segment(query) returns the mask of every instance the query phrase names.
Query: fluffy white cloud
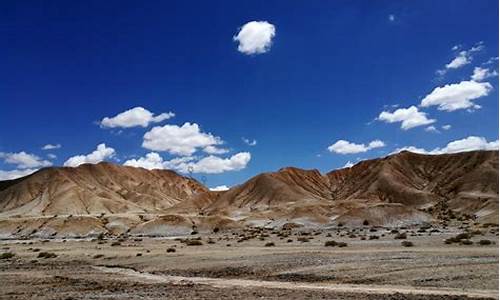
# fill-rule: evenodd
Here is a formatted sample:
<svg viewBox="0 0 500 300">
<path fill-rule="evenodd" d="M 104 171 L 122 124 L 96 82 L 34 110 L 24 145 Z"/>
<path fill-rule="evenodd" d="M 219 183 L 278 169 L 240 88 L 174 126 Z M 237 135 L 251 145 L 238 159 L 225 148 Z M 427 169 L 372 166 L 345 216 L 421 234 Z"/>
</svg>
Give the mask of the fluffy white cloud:
<svg viewBox="0 0 500 300">
<path fill-rule="evenodd" d="M 218 157 L 211 155 L 203 158 L 198 161 L 180 162 L 175 165 L 170 161 L 171 168 L 172 167 L 180 172 L 184 173 L 188 173 L 191 169 L 193 173 L 198 173 L 215 174 L 222 173 L 228 171 L 236 171 L 241 170 L 245 168 L 249 162 L 251 158 L 251 154 L 247 152 L 240 152 L 228 158 L 224 158 Z"/>
<path fill-rule="evenodd" d="M 375 140 L 369 143 L 368 145 L 362 144 L 351 143 L 351 142 L 344 140 L 338 140 L 338 141 L 328 147 L 328 151 L 343 154 L 350 154 L 366 152 L 372 149 L 383 147 L 385 146 L 384 142 L 383 142 L 379 140 Z"/>
<path fill-rule="evenodd" d="M 139 126 L 143 127 L 147 127 L 151 123 L 157 123 L 171 118 L 175 116 L 175 114 L 171 112 L 166 113 L 162 113 L 156 116 L 148 110 L 141 107 L 136 107 L 118 114 L 113 117 L 106 117 L 101 120 L 100 125 L 106 128 L 117 128 L 115 127 L 127 128 Z"/>
<path fill-rule="evenodd" d="M 255 54 L 259 54 L 267 52 L 270 48 L 272 44 L 272 39 L 274 38 L 276 31 L 274 25 L 269 23 L 266 21 L 252 21 L 243 25 L 237 35 L 233 36 L 233 40 L 239 42 L 238 51 L 248 55 Z"/>
<path fill-rule="evenodd" d="M 211 145 L 204 148 L 203 151 L 209 154 L 224 154 L 229 152 L 229 149 L 219 148 Z"/>
<path fill-rule="evenodd" d="M 47 157 L 51 159 L 55 159 L 58 157 L 54 154 L 50 153 L 46 155 L 48 156 Z"/>
<path fill-rule="evenodd" d="M 163 159 L 158 153 L 154 152 L 150 152 L 145 155 L 145 157 L 141 157 L 138 159 L 133 159 L 127 160 L 124 164 L 125 166 L 140 167 L 150 170 L 155 169 L 164 169 L 164 167 L 163 163 L 164 163 Z"/>
<path fill-rule="evenodd" d="M 114 156 L 115 152 L 114 148 L 108 147 L 103 143 L 100 143 L 97 147 L 92 153 L 85 155 L 79 155 L 71 157 L 64 163 L 64 166 L 75 167 L 85 163 L 89 163 L 93 164 L 98 163 Z"/>
<path fill-rule="evenodd" d="M 10 180 L 26 176 L 31 174 L 37 171 L 39 169 L 24 169 L 20 170 L 18 169 L 14 169 L 16 170 L 3 171 L 5 170 L 0 170 L 0 180 Z"/>
<path fill-rule="evenodd" d="M 210 188 L 210 191 L 225 191 L 229 190 L 229 187 L 225 185 L 221 185 L 219 186 L 215 186 L 217 187 Z"/>
<path fill-rule="evenodd" d="M 142 167 L 148 169 L 169 169 L 178 171 L 182 173 L 204 173 L 211 174 L 222 173 L 228 171 L 235 171 L 243 169 L 246 167 L 251 158 L 250 153 L 246 152 L 238 153 L 228 158 L 222 158 L 211 155 L 198 160 L 194 157 L 180 157 L 165 161 L 158 153 L 152 152 L 138 159 L 127 160 L 124 165 L 136 167 Z"/>
<path fill-rule="evenodd" d="M 6 163 L 15 165 L 19 169 L 24 169 L 44 167 L 51 166 L 52 164 L 50 161 L 44 160 L 36 155 L 27 153 L 23 151 L 16 153 L 8 153 L 0 152 L 0 156 L 4 161 Z"/>
<path fill-rule="evenodd" d="M 452 126 L 448 124 L 444 125 L 441 127 L 443 130 L 447 130 L 451 129 Z"/>
<path fill-rule="evenodd" d="M 62 147 L 61 144 L 47 144 L 42 147 L 42 150 L 51 150 L 60 149 Z"/>
<path fill-rule="evenodd" d="M 491 84 L 486 82 L 467 81 L 463 81 L 456 84 L 450 84 L 440 87 L 435 88 L 432 92 L 423 98 L 420 105 L 423 107 L 438 106 L 438 110 L 449 111 L 453 111 L 461 109 L 467 109 L 472 108 L 476 109 L 481 107 L 472 101 L 484 96 L 487 96 L 493 88 Z"/>
<path fill-rule="evenodd" d="M 498 72 L 495 70 L 490 71 L 488 68 L 476 67 L 475 67 L 472 76 L 471 74 L 471 79 L 474 81 L 478 82 L 482 81 L 487 78 L 498 76 Z"/>
<path fill-rule="evenodd" d="M 472 136 L 463 139 L 457 140 L 450 142 L 444 147 L 440 148 L 436 148 L 430 151 L 412 146 L 400 148 L 396 149 L 393 153 L 404 151 L 404 150 L 416 153 L 427 154 L 445 154 L 463 152 L 479 150 L 499 150 L 499 140 L 492 141 L 488 142 L 485 137 Z"/>
<path fill-rule="evenodd" d="M 207 149 L 207 147 L 223 144 L 223 142 L 220 138 L 209 133 L 202 132 L 197 124 L 188 122 L 180 127 L 176 125 L 172 125 L 158 126 L 145 133 L 142 145 L 144 148 L 155 151 L 166 151 L 172 154 L 177 155 L 190 156 L 199 149 Z M 212 148 L 208 148 L 209 151 L 214 149 Z"/>
<path fill-rule="evenodd" d="M 435 119 L 428 119 L 426 113 L 419 111 L 417 107 L 411 106 L 407 108 L 402 108 L 398 109 L 393 112 L 384 111 L 378 116 L 377 120 L 389 123 L 401 122 L 401 129 L 406 130 L 416 127 L 431 124 L 435 122 Z"/>
<path fill-rule="evenodd" d="M 254 138 L 253 140 L 243 137 L 242 138 L 243 142 L 248 145 L 251 146 L 256 146 L 257 144 L 257 142 Z"/>
</svg>

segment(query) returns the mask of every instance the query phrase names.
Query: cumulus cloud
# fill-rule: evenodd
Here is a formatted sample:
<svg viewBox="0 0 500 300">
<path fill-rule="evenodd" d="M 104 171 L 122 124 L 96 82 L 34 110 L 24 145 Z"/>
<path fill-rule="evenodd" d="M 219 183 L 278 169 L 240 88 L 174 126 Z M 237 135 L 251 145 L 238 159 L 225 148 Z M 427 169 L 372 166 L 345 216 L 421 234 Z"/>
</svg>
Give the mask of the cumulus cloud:
<svg viewBox="0 0 500 300">
<path fill-rule="evenodd" d="M 30 154 L 23 151 L 15 153 L 8 153 L 0 152 L 0 156 L 4 161 L 5 163 L 10 164 L 16 165 L 16 168 L 21 169 L 26 169 L 44 167 L 51 166 L 52 164 L 50 161 L 44 160 L 37 155 L 31 154 Z"/>
<path fill-rule="evenodd" d="M 377 120 L 389 123 L 401 122 L 401 127 L 404 131 L 415 127 L 432 124 L 437 120 L 433 119 L 428 119 L 426 113 L 419 111 L 417 107 L 411 106 L 407 108 L 401 108 L 394 111 L 395 112 L 384 111 L 380 114 Z"/>
<path fill-rule="evenodd" d="M 51 150 L 60 149 L 62 147 L 61 144 L 47 144 L 42 147 L 42 150 Z"/>
<path fill-rule="evenodd" d="M 25 169 L 19 170 L 21 169 L 14 169 L 16 170 L 11 170 L 7 171 L 3 170 L 0 170 L 0 180 L 10 180 L 26 176 L 31 174 L 37 171 L 39 169 Z"/>
<path fill-rule="evenodd" d="M 182 173 L 188 173 L 191 169 L 193 173 L 197 173 L 216 174 L 225 172 L 230 171 L 236 171 L 244 169 L 247 165 L 251 159 L 251 154 L 248 152 L 241 152 L 227 158 L 223 158 L 211 155 L 203 158 L 197 161 L 182 162 L 175 164 L 170 161 L 170 166 Z"/>
<path fill-rule="evenodd" d="M 252 157 L 249 152 L 244 152 L 238 153 L 228 158 L 223 158 L 211 155 L 198 160 L 194 157 L 180 157 L 169 160 L 164 160 L 157 152 L 152 152 L 141 158 L 128 160 L 123 164 L 127 166 L 140 167 L 148 169 L 169 169 L 181 172 L 182 173 L 202 173 L 213 174 L 222 173 L 228 171 L 237 171 L 245 168 Z"/>
<path fill-rule="evenodd" d="M 64 164 L 64 166 L 75 167 L 85 163 L 89 163 L 94 164 L 98 163 L 114 156 L 116 151 L 111 147 L 107 147 L 104 143 L 100 143 L 94 151 L 86 155 L 77 155 L 69 158 Z"/>
<path fill-rule="evenodd" d="M 229 152 L 229 150 L 224 148 L 221 148 L 214 146 L 211 145 L 204 148 L 203 151 L 209 154 L 224 154 Z"/>
<path fill-rule="evenodd" d="M 51 159 L 55 159 L 58 157 L 54 154 L 50 153 L 46 155 L 48 156 L 47 157 Z"/>
<path fill-rule="evenodd" d="M 198 124 L 187 122 L 181 126 L 173 125 L 158 126 L 145 133 L 142 145 L 144 148 L 155 151 L 165 151 L 175 155 L 189 156 L 196 152 L 199 149 L 204 149 L 209 151 L 216 149 L 209 147 L 224 144 L 220 137 L 215 136 L 210 133 L 205 133 L 201 131 Z"/>
<path fill-rule="evenodd" d="M 475 67 L 472 75 L 471 76 L 471 80 L 478 82 L 482 81 L 485 79 L 492 77 L 498 76 L 498 72 L 495 70 L 490 70 L 489 68 Z"/>
<path fill-rule="evenodd" d="M 340 154 L 350 154 L 366 152 L 373 149 L 378 148 L 384 147 L 385 143 L 380 140 L 375 140 L 367 144 L 369 145 L 352 143 L 348 141 L 344 140 L 339 140 L 328 147 L 328 151 L 333 152 Z"/>
<path fill-rule="evenodd" d="M 233 38 L 233 40 L 239 43 L 238 47 L 238 51 L 245 54 L 249 55 L 254 54 L 260 54 L 269 51 L 272 44 L 272 40 L 276 33 L 275 26 L 267 21 L 252 21 L 245 24 L 241 27 L 239 31 Z"/>
<path fill-rule="evenodd" d="M 257 145 L 257 141 L 255 139 L 251 139 L 253 140 L 243 137 L 242 139 L 244 143 L 250 146 L 255 146 Z"/>
<path fill-rule="evenodd" d="M 225 185 L 221 185 L 219 186 L 215 186 L 217 187 L 210 188 L 210 191 L 225 191 L 229 190 L 229 187 Z"/>
<path fill-rule="evenodd" d="M 438 106 L 438 110 L 447 111 L 449 112 L 461 109 L 477 109 L 481 107 L 474 103 L 473 100 L 486 96 L 491 92 L 493 88 L 491 84 L 486 82 L 467 81 L 463 81 L 455 84 L 450 84 L 440 87 L 435 88 L 433 91 L 422 99 L 420 106 L 425 107 Z"/>
<path fill-rule="evenodd" d="M 152 112 L 142 107 L 136 107 L 118 114 L 113 117 L 106 117 L 101 120 L 100 125 L 105 128 L 118 128 L 116 127 L 124 128 L 137 127 L 135 126 L 147 127 L 151 123 L 157 123 L 171 118 L 175 116 L 175 114 L 171 112 L 163 113 L 155 116 Z"/>
<path fill-rule="evenodd" d="M 393 153 L 397 153 L 404 150 L 416 153 L 427 154 L 445 154 L 463 152 L 479 150 L 499 150 L 499 140 L 491 141 L 487 141 L 487 139 L 483 137 L 474 136 L 470 136 L 463 139 L 457 140 L 450 142 L 444 147 L 440 148 L 436 148 L 430 151 L 412 146 L 405 147 L 396 149 Z"/>
<path fill-rule="evenodd" d="M 443 130 L 447 130 L 451 129 L 452 126 L 448 124 L 444 125 L 441 127 Z"/>
</svg>

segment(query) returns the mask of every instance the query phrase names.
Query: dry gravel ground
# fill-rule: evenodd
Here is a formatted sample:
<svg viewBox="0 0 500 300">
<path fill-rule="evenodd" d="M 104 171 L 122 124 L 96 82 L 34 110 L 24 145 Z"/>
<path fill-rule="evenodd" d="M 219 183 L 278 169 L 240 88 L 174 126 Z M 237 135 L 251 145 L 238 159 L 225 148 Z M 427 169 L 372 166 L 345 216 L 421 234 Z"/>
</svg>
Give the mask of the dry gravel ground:
<svg viewBox="0 0 500 300">
<path fill-rule="evenodd" d="M 413 236 L 409 231 L 407 240 L 414 243 L 414 247 L 405 247 L 387 230 L 355 232 L 356 237 L 349 238 L 348 229 L 312 232 L 301 236 L 299 230 L 286 234 L 269 230 L 254 234 L 239 232 L 224 232 L 201 236 L 202 245 L 192 246 L 175 239 L 147 238 L 131 238 L 96 240 L 54 240 L 0 241 L 0 253 L 15 253 L 14 258 L 0 259 L 0 299 L 257 299 L 462 299 L 473 298 L 498 299 L 498 229 L 483 229 L 483 235 L 473 236 L 473 245 L 444 244 L 443 240 L 457 234 L 460 230 L 456 229 L 433 233 L 425 232 Z M 325 247 L 324 243 L 331 240 L 347 243 L 347 247 Z M 55 253 L 58 257 L 38 258 L 41 252 Z M 494 241 L 494 245 L 477 245 L 482 238 Z M 378 235 L 378 239 L 369 239 L 369 235 Z M 307 238 L 309 242 L 299 242 L 299 238 Z M 241 240 L 243 236 L 251 236 L 255 238 Z M 169 247 L 177 251 L 167 253 Z M 264 246 L 272 241 L 275 246 Z M 366 240 L 360 240 L 360 236 L 366 235 Z M 207 243 L 210 238 L 214 244 Z"/>
</svg>

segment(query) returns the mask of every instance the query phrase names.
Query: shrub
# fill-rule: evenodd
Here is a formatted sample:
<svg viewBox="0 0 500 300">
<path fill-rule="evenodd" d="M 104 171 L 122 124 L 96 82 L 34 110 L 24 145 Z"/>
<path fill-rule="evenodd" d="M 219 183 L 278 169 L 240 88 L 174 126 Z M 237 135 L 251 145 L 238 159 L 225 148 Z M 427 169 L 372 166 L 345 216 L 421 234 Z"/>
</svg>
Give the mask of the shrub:
<svg viewBox="0 0 500 300">
<path fill-rule="evenodd" d="M 112 243 L 111 242 L 111 246 L 120 246 L 121 244 L 121 242 L 117 241 L 116 241 Z"/>
<path fill-rule="evenodd" d="M 142 256 L 142 253 L 137 253 L 136 256 L 138 257 Z"/>
<path fill-rule="evenodd" d="M 341 248 L 343 247 L 347 247 L 347 243 L 343 242 L 339 242 L 338 241 L 337 246 Z"/>
<path fill-rule="evenodd" d="M 15 255 L 14 253 L 8 252 L 4 252 L 6 253 L 2 253 L 0 256 L 0 259 L 9 259 L 14 257 Z"/>
<path fill-rule="evenodd" d="M 186 240 L 185 244 L 188 246 L 198 246 L 203 245 L 202 241 L 198 240 Z"/>
<path fill-rule="evenodd" d="M 274 247 L 275 245 L 275 243 L 271 242 L 269 242 L 265 244 L 265 247 Z"/>
<path fill-rule="evenodd" d="M 369 225 L 369 221 L 365 219 L 363 222 L 364 227 L 365 226 L 368 226 Z"/>
<path fill-rule="evenodd" d="M 176 252 L 176 249 L 174 248 L 167 248 L 166 252 L 168 253 L 172 253 Z"/>
<path fill-rule="evenodd" d="M 213 228 L 213 233 L 217 233 L 221 230 L 217 227 Z"/>
<path fill-rule="evenodd" d="M 485 239 L 481 240 L 477 243 L 480 245 L 489 245 L 493 244 L 493 242 L 489 240 L 483 240 Z"/>
<path fill-rule="evenodd" d="M 294 241 L 292 239 L 288 239 L 287 242 L 288 243 L 290 243 Z"/>
<path fill-rule="evenodd" d="M 102 254 L 97 254 L 93 256 L 94 259 L 98 259 L 104 257 L 104 255 Z"/>
<path fill-rule="evenodd" d="M 334 247 L 338 245 L 338 243 L 336 241 L 332 240 L 330 241 L 326 241 L 325 243 L 325 247 Z"/>
<path fill-rule="evenodd" d="M 375 235 L 371 235 L 370 237 L 369 235 L 369 240 L 379 239 L 379 236 Z"/>
<path fill-rule="evenodd" d="M 404 233 L 399 233 L 395 235 L 394 239 L 406 239 L 407 237 L 406 233 L 402 232 Z"/>
<path fill-rule="evenodd" d="M 49 258 L 54 258 L 58 256 L 54 253 L 46 252 L 40 252 L 38 256 L 38 258 L 44 258 L 48 259 Z"/>
<path fill-rule="evenodd" d="M 402 241 L 401 244 L 403 247 L 412 247 L 415 245 L 410 241 Z"/>
<path fill-rule="evenodd" d="M 464 239 L 460 240 L 460 243 L 463 245 L 472 245 L 473 243 L 471 240 L 467 239 Z"/>
</svg>

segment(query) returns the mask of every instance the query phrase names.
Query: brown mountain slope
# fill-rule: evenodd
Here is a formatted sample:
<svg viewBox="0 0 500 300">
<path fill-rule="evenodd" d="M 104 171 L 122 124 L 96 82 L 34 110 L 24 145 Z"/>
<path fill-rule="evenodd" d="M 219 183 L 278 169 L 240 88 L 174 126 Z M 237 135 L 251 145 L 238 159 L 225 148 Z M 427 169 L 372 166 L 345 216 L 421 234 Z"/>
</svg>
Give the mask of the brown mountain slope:
<svg viewBox="0 0 500 300">
<path fill-rule="evenodd" d="M 222 194 L 207 205 L 203 210 L 211 214 L 225 213 L 231 215 L 251 214 L 255 216 L 281 218 L 297 218 L 313 216 L 323 220 L 347 219 L 362 215 L 367 218 L 362 211 L 375 211 L 380 220 L 399 213 L 409 218 L 414 217 L 422 221 L 423 216 L 416 209 L 437 213 L 432 207 L 439 205 L 447 209 L 469 213 L 476 213 L 479 217 L 494 221 L 498 214 L 498 151 L 475 151 L 462 153 L 441 155 L 426 155 L 404 152 L 378 159 L 363 161 L 352 167 L 333 171 L 323 176 L 316 170 L 304 170 L 293 168 L 282 169 L 277 172 L 260 174 L 241 185 L 237 186 Z"/>
<path fill-rule="evenodd" d="M 196 194 L 208 191 L 204 186 L 193 180 L 179 175 L 172 171 L 164 170 L 151 170 L 116 165 L 108 163 L 85 164 L 75 168 L 46 168 L 26 177 L 10 181 L 2 182 L 0 186 L 0 216 L 19 215 L 92 214 L 106 213 L 145 212 L 159 212 Z"/>
</svg>

